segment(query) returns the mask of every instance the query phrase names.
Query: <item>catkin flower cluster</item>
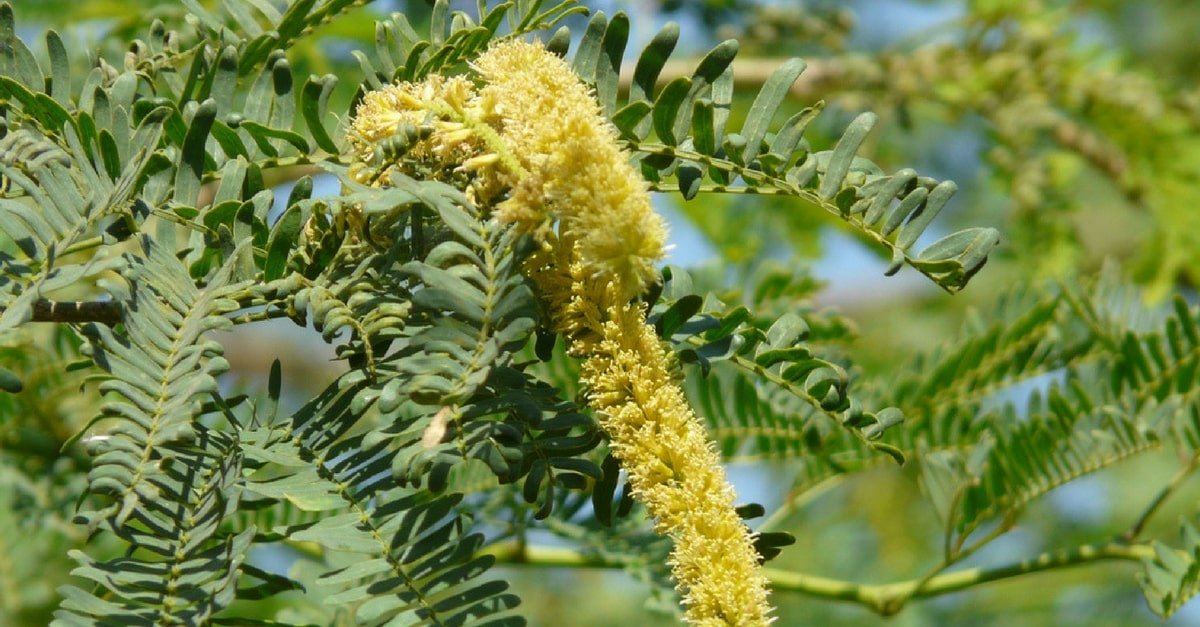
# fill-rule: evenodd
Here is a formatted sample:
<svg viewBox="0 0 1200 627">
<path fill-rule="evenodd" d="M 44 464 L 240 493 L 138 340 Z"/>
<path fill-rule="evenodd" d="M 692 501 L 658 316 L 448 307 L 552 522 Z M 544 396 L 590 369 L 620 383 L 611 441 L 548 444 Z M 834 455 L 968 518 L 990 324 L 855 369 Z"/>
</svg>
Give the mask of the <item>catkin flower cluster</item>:
<svg viewBox="0 0 1200 627">
<path fill-rule="evenodd" d="M 462 78 L 431 77 L 420 83 L 395 85 L 367 95 L 357 113 L 350 138 L 360 163 L 354 175 L 377 185 L 389 168 L 423 168 L 436 177 L 448 172 L 468 174 L 467 193 L 481 204 L 492 205 L 494 220 L 515 224 L 538 237 L 544 246 L 528 260 L 527 271 L 538 287 L 557 331 L 570 340 L 569 352 L 583 360 L 581 377 L 589 401 L 609 436 L 612 450 L 629 476 L 633 492 L 654 519 L 657 531 L 672 538 L 671 570 L 684 597 L 687 621 L 699 625 L 764 625 L 771 622 L 766 581 L 760 570 L 752 536 L 734 509 L 735 496 L 704 427 L 686 402 L 670 352 L 645 321 L 645 306 L 631 301 L 659 278 L 654 264 L 665 256 L 665 221 L 652 210 L 647 184 L 632 165 L 595 98 L 565 62 L 537 43 L 507 41 L 492 46 L 471 65 L 483 81 L 478 88 Z M 388 161 L 379 148 L 402 129 L 427 129 L 406 147 L 408 159 Z"/>
<path fill-rule="evenodd" d="M 484 121 L 480 98 L 473 83 L 465 77 L 447 78 L 434 74 L 417 83 L 406 82 L 390 85 L 365 94 L 352 121 L 348 138 L 355 157 L 349 173 L 357 182 L 370 185 L 387 185 L 390 172 L 399 172 L 411 177 L 462 185 L 469 198 L 480 204 L 487 204 L 506 189 L 512 177 L 521 171 L 518 163 L 510 156 L 493 128 Z"/>
<path fill-rule="evenodd" d="M 556 330 L 571 339 L 570 354 L 582 358 L 581 381 L 587 390 L 589 403 L 599 414 L 614 454 L 627 472 L 635 497 L 656 520 L 656 531 L 672 538 L 671 570 L 684 596 L 687 622 L 698 625 L 764 625 L 771 622 L 766 580 L 760 569 L 752 537 L 735 510 L 735 496 L 701 420 L 693 413 L 675 376 L 675 368 L 667 348 L 645 321 L 645 307 L 622 299 L 614 282 L 592 277 L 578 260 L 578 244 L 567 237 L 531 258 L 531 275 L 549 304 Z"/>
</svg>

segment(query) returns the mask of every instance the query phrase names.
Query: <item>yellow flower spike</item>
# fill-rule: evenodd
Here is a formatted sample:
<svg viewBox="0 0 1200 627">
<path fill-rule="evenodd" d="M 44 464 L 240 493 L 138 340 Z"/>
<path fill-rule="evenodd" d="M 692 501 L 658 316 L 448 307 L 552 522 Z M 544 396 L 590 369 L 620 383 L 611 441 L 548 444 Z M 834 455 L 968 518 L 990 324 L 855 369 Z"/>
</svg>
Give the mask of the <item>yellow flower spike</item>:
<svg viewBox="0 0 1200 627">
<path fill-rule="evenodd" d="M 580 374 L 590 405 L 597 411 L 613 452 L 629 476 L 634 495 L 656 521 L 656 531 L 674 539 L 670 563 L 676 581 L 683 595 L 688 623 L 699 625 L 765 625 L 771 622 L 766 580 L 759 566 L 752 536 L 735 511 L 735 496 L 704 427 L 688 405 L 675 376 L 675 365 L 668 350 L 645 320 L 645 306 L 625 301 L 613 280 L 595 276 L 578 258 L 583 243 L 569 233 L 559 240 L 550 235 L 545 248 L 529 258 L 528 272 L 548 305 L 555 329 L 570 340 L 569 353 L 584 359 Z"/>
<path fill-rule="evenodd" d="M 499 206 L 496 215 L 501 221 L 514 222 L 531 229 L 551 218 L 560 219 L 562 227 L 578 235 L 580 259 L 592 275 L 615 278 L 623 297 L 631 298 L 658 279 L 655 263 L 665 256 L 666 224 L 651 208 L 647 185 L 630 163 L 630 155 L 618 146 L 616 130 L 605 117 L 594 97 L 565 61 L 547 51 L 540 42 L 506 41 L 493 46 L 472 64 L 487 83 L 479 91 L 483 119 L 498 123 L 500 136 L 527 174 L 511 182 L 510 198 Z"/>
<path fill-rule="evenodd" d="M 459 129 L 445 131 L 441 133 L 440 138 L 442 142 L 448 145 L 455 145 L 466 141 L 470 139 L 475 135 L 473 130 L 466 128 L 457 128 Z"/>
<path fill-rule="evenodd" d="M 761 573 L 751 535 L 734 509 L 735 496 L 724 475 L 719 456 L 708 441 L 704 427 L 692 411 L 668 367 L 667 349 L 646 322 L 643 306 L 628 304 L 616 306 L 600 329 L 602 339 L 584 362 L 582 379 L 610 437 L 613 450 L 628 473 L 635 494 L 655 519 L 658 532 L 669 535 L 676 543 L 671 559 L 674 575 L 683 593 L 689 622 L 700 625 L 762 625 L 770 622 L 766 581 Z"/>
<path fill-rule="evenodd" d="M 675 541 L 669 564 L 686 605 L 686 620 L 695 625 L 767 625 L 771 620 L 766 587 L 751 534 L 734 509 L 735 496 L 704 427 L 688 405 L 677 378 L 677 363 L 645 319 L 645 306 L 629 302 L 659 278 L 654 264 L 665 256 L 666 224 L 652 209 L 647 185 L 617 142 L 617 135 L 593 96 L 565 62 L 539 44 L 510 40 L 493 46 L 473 64 L 486 83 L 476 92 L 466 79 L 431 76 L 421 83 L 394 85 L 366 95 L 353 124 L 351 140 L 364 162 L 405 123 L 435 129 L 408 154 L 415 158 L 435 157 L 474 177 L 466 193 L 482 202 L 496 202 L 494 217 L 534 233 L 544 243 L 525 266 L 548 307 L 555 329 L 568 340 L 570 354 L 583 358 L 581 381 L 638 498 L 654 519 L 656 530 Z M 547 225 L 557 220 L 557 234 Z"/>
</svg>

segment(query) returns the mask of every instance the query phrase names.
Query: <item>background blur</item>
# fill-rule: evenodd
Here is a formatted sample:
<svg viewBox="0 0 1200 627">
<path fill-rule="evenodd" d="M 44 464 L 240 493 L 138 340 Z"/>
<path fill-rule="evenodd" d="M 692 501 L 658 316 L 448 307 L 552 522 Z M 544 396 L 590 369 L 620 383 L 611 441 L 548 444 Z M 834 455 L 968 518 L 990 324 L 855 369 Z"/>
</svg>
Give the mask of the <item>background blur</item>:
<svg viewBox="0 0 1200 627">
<path fill-rule="evenodd" d="M 787 106 L 790 112 L 823 99 L 828 112 L 808 134 L 815 148 L 828 147 L 857 113 L 871 109 L 882 117 L 867 150 L 887 171 L 911 166 L 923 175 L 956 180 L 961 191 L 926 237 L 931 241 L 963 226 L 994 226 L 1002 231 L 1003 246 L 965 292 L 952 298 L 909 269 L 886 279 L 885 260 L 821 210 L 760 197 L 658 198 L 659 208 L 670 216 L 675 247 L 669 262 L 735 286 L 769 263 L 781 264 L 811 283 L 815 308 L 836 307 L 855 323 L 847 350 L 866 375 L 884 373 L 964 324 L 972 308 L 986 309 L 1013 280 L 1090 276 L 1107 263 L 1143 286 L 1150 302 L 1180 291 L 1191 299 L 1200 276 L 1200 93 L 1195 59 L 1200 58 L 1200 2 L 1182 0 L 1037 1 L 1033 0 L 585 1 L 593 10 L 629 12 L 633 28 L 629 50 L 638 51 L 668 19 L 681 23 L 683 34 L 674 59 L 694 59 L 731 36 L 743 42 L 735 69 L 744 112 L 759 83 L 789 55 L 810 61 Z M 939 556 L 941 529 L 909 470 L 884 467 L 859 475 L 812 500 L 782 526 L 799 539 L 771 564 L 782 569 L 872 583 L 912 578 L 931 566 Z M 790 625 L 1157 625 L 1133 579 L 1136 564 L 1114 562 L 1024 577 L 912 605 L 888 620 L 858 608 L 781 592 L 773 598 Z M 1149 496 L 1138 477 L 1170 475 L 1173 463 L 1164 455 L 1131 461 L 1062 488 L 1033 506 L 1016 530 L 967 562 L 967 566 L 1009 561 L 1053 547 L 1079 544 L 1121 530 Z M 647 589 L 620 572 L 497 569 L 513 580 L 535 625 L 638 625 L 669 624 L 641 603 Z M 154 17 L 184 10 L 174 0 L 13 0 L 23 38 L 36 49 L 46 27 L 105 55 L 120 55 L 122 42 L 143 36 Z M 231 388 L 260 388 L 274 356 L 281 358 L 295 404 L 327 385 L 341 367 L 318 335 L 284 321 L 248 325 L 222 338 L 233 369 L 224 383 Z M 332 111 L 347 111 L 360 71 L 351 51 L 371 48 L 376 16 L 399 10 L 420 25 L 430 9 L 425 0 L 378 0 L 301 43 L 289 56 L 299 75 L 334 73 L 341 79 Z M 729 468 L 742 499 L 762 502 L 769 512 L 787 490 L 768 465 L 735 463 Z M 1198 490 L 1178 494 L 1154 523 L 1165 529 L 1195 507 Z M 41 567 L 50 608 L 54 586 L 72 567 L 63 553 Z M 1200 607 L 1193 603 L 1167 624 L 1200 625 Z M 326 180 L 317 192 L 337 193 L 336 186 Z M 473 12 L 473 0 L 451 4 Z M 584 20 L 569 23 L 579 33 Z"/>
</svg>

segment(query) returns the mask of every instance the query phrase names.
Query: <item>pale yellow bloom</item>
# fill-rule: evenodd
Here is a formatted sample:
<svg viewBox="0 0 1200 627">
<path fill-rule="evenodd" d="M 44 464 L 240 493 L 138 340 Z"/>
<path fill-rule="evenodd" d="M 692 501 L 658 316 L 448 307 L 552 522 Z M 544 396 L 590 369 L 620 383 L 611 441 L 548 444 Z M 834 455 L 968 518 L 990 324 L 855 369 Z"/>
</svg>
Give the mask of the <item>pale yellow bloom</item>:
<svg viewBox="0 0 1200 627">
<path fill-rule="evenodd" d="M 562 59 L 548 52 L 540 42 L 507 41 L 491 47 L 473 65 L 487 83 L 480 89 L 482 118 L 499 126 L 499 135 L 526 173 L 512 177 L 510 197 L 498 206 L 496 216 L 503 221 L 519 223 L 532 231 L 554 217 L 561 221 L 560 228 L 579 234 L 580 259 L 591 275 L 615 278 L 625 297 L 633 297 L 659 277 L 654 264 L 665 256 L 666 224 L 651 208 L 647 185 L 630 163 L 630 155 L 619 147 L 615 128 L 607 121 L 593 95 Z"/>
<path fill-rule="evenodd" d="M 403 123 L 418 126 L 431 124 L 439 119 L 433 111 L 434 107 L 450 107 L 449 101 L 464 103 L 473 97 L 474 89 L 470 82 L 461 77 L 446 79 L 437 75 L 431 75 L 419 83 L 397 83 L 366 93 L 358 107 L 351 124 L 350 140 L 360 156 L 368 156 L 375 144 L 392 137 Z"/>
<path fill-rule="evenodd" d="M 488 159 L 486 140 L 470 125 L 478 101 L 474 86 L 464 77 L 445 78 L 431 75 L 419 83 L 397 83 L 366 93 L 356 111 L 348 136 L 356 158 L 350 174 L 359 182 L 374 184 L 385 180 L 387 172 L 396 169 L 408 175 L 445 179 L 454 172 L 465 169 L 481 170 Z"/>
<path fill-rule="evenodd" d="M 628 474 L 634 495 L 655 519 L 656 530 L 672 538 L 671 570 L 684 597 L 687 621 L 699 625 L 764 625 L 771 622 L 766 586 L 750 532 L 734 510 L 735 495 L 701 421 L 688 407 L 671 353 L 645 321 L 645 307 L 630 300 L 659 278 L 654 263 L 663 258 L 667 231 L 663 219 L 652 211 L 647 184 L 635 169 L 593 96 L 566 63 L 537 43 L 510 41 L 494 45 L 473 64 L 486 83 L 477 90 L 465 80 L 431 77 L 418 84 L 398 84 L 365 96 L 350 133 L 364 174 L 378 183 L 389 168 L 422 168 L 466 174 L 471 194 L 480 201 L 498 200 L 494 217 L 537 233 L 545 247 L 530 258 L 527 269 L 546 302 L 556 330 L 568 339 L 571 354 L 583 358 L 581 377 L 590 402 L 610 438 L 612 451 Z M 430 130 L 410 146 L 404 159 L 380 162 L 380 146 L 406 125 Z"/>
</svg>

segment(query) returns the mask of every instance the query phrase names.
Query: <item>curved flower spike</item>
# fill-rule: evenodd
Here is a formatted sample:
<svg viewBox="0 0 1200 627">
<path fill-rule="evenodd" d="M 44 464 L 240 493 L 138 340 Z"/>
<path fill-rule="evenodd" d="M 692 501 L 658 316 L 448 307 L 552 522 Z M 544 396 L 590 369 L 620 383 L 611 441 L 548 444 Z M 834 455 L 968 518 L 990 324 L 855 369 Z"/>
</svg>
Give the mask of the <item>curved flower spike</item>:
<svg viewBox="0 0 1200 627">
<path fill-rule="evenodd" d="M 671 568 L 685 599 L 687 621 L 699 625 L 765 625 L 771 622 L 766 585 L 750 533 L 734 509 L 734 494 L 703 425 L 690 408 L 675 377 L 670 353 L 645 320 L 645 308 L 629 301 L 659 277 L 653 263 L 663 257 L 666 235 L 664 220 L 652 211 L 647 185 L 618 144 L 616 133 L 590 92 L 563 60 L 545 50 L 541 44 L 512 41 L 493 46 L 474 65 L 487 82 L 479 91 L 484 120 L 500 126 L 500 136 L 526 173 L 510 181 L 509 198 L 501 203 L 496 217 L 534 229 L 558 217 L 559 236 L 542 233 L 547 248 L 531 258 L 529 269 L 550 309 L 557 331 L 571 340 L 570 351 L 584 360 L 580 377 L 610 439 L 612 451 L 629 475 L 634 493 L 656 520 L 656 530 L 674 539 Z"/>
</svg>

